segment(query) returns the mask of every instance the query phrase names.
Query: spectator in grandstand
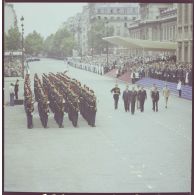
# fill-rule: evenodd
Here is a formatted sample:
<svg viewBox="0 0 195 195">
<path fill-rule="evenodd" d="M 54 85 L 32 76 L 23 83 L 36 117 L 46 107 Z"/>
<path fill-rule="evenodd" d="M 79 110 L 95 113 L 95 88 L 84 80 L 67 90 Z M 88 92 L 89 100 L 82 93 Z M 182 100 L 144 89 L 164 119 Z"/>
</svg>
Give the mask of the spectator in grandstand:
<svg viewBox="0 0 195 195">
<path fill-rule="evenodd" d="M 179 97 L 181 97 L 182 91 L 182 82 L 183 81 L 179 80 L 177 85 L 177 89 L 179 93 Z"/>
</svg>

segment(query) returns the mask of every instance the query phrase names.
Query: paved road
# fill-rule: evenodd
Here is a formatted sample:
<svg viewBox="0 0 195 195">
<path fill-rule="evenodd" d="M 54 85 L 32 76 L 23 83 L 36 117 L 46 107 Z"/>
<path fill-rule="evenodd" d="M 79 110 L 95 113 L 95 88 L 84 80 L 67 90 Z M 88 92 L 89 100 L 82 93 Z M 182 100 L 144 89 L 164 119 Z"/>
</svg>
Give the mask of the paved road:
<svg viewBox="0 0 195 195">
<path fill-rule="evenodd" d="M 90 128 L 85 121 L 79 116 L 79 128 L 73 128 L 66 115 L 64 119 L 64 129 L 59 129 L 53 119 L 51 114 L 49 121 L 50 129 L 42 129 L 37 112 L 34 118 L 34 129 L 30 130 L 26 128 L 26 118 L 23 106 L 5 107 L 5 134 L 4 138 L 5 146 L 5 174 L 4 183 L 6 191 L 47 192 L 51 191 L 56 192 L 189 192 L 191 188 L 191 125 L 192 102 L 174 96 L 170 98 L 168 110 L 164 108 L 164 101 L 162 95 L 159 104 L 159 113 L 154 113 L 151 108 L 152 103 L 150 98 L 146 101 L 144 114 L 137 111 L 133 117 L 130 113 L 125 113 L 122 100 L 120 98 L 118 111 L 114 110 L 113 101 L 110 90 L 114 85 L 114 79 L 69 67 L 68 75 L 77 79 L 86 84 L 94 90 L 97 96 L 98 102 L 98 110 L 96 120 L 96 128 Z M 36 72 L 40 75 L 44 72 L 58 72 L 66 70 L 66 65 L 61 61 L 45 59 L 38 62 L 30 63 L 31 75 Z M 125 89 L 125 84 L 119 83 L 121 90 Z M 22 86 L 21 86 L 20 93 L 22 95 Z M 4 94 L 8 94 L 7 89 Z"/>
</svg>

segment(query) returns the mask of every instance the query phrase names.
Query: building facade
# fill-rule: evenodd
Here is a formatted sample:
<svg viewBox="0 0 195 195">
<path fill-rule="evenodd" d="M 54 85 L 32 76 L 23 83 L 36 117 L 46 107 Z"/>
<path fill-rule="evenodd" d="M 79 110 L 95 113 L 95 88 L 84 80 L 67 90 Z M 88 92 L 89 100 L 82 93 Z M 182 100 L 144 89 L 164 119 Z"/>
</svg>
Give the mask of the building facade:
<svg viewBox="0 0 195 195">
<path fill-rule="evenodd" d="M 88 47 L 88 32 L 92 29 L 92 25 L 97 21 L 101 21 L 105 22 L 107 27 L 112 27 L 113 29 L 113 35 L 118 36 L 129 36 L 129 32 L 127 26 L 128 23 L 137 17 L 139 12 L 139 8 L 138 4 L 132 3 L 88 3 L 88 5 L 83 7 L 82 15 L 81 20 L 81 45 L 82 55 L 86 55 L 91 54 L 91 48 Z"/>
<path fill-rule="evenodd" d="M 13 27 L 13 28 L 16 27 L 17 27 L 17 17 L 14 9 L 12 4 L 9 4 L 5 3 L 4 16 L 4 32 L 7 33 L 8 33 L 8 30 Z"/>
<path fill-rule="evenodd" d="M 175 4 L 157 4 L 159 3 L 149 4 L 144 3 L 140 4 L 140 13 L 139 18 L 129 24 L 128 23 L 129 34 L 130 38 L 147 40 L 160 41 L 176 41 L 177 21 L 177 9 Z"/>
<path fill-rule="evenodd" d="M 108 21 L 108 25 L 114 29 L 113 35 L 116 36 L 127 36 L 129 35 L 127 25 L 128 23 L 137 17 L 138 17 L 139 9 L 138 11 L 139 7 L 138 4 L 132 3 L 92 3 L 90 6 L 90 17 L 97 20 Z"/>
<path fill-rule="evenodd" d="M 193 41 L 192 43 L 193 33 L 193 4 L 188 4 L 180 3 L 176 5 L 178 6 L 177 28 L 177 33 L 178 31 L 177 40 L 177 62 L 191 63 L 192 61 Z"/>
<path fill-rule="evenodd" d="M 140 3 L 140 11 L 139 16 L 137 19 L 132 22 L 128 24 L 129 34 L 130 38 L 135 39 L 150 40 L 155 41 L 176 42 L 177 40 L 177 4 L 155 3 Z M 131 50 L 131 52 L 135 55 L 141 55 L 142 51 L 136 50 Z M 175 52 L 171 52 L 171 54 L 175 54 Z M 146 52 L 151 54 L 153 52 Z"/>
</svg>

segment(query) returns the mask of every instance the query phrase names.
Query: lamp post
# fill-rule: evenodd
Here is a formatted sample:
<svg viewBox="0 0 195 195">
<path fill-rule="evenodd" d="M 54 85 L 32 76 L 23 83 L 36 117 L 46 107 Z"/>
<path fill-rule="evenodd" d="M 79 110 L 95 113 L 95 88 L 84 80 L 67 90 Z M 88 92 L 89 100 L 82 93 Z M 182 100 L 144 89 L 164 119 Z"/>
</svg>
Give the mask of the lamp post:
<svg viewBox="0 0 195 195">
<path fill-rule="evenodd" d="M 108 38 L 108 23 L 109 23 L 107 19 L 106 24 L 106 35 Z M 108 60 L 108 41 L 106 45 L 107 46 L 106 51 L 107 49 L 107 66 L 108 68 L 108 63 L 109 65 Z"/>
<path fill-rule="evenodd" d="M 22 31 L 22 76 L 24 79 L 24 36 L 23 38 L 24 34 L 24 27 L 23 20 L 24 22 L 24 18 L 22 15 L 21 20 L 20 18 L 22 25 L 21 23 Z"/>
</svg>

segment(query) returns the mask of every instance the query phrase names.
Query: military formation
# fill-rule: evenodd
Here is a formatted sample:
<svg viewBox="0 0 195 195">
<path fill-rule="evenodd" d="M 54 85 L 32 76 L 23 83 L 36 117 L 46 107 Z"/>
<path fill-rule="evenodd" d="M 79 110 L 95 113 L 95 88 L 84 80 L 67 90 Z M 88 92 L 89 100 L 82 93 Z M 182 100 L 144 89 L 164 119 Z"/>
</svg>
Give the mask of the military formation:
<svg viewBox="0 0 195 195">
<path fill-rule="evenodd" d="M 30 79 L 29 74 L 26 74 L 24 82 L 24 107 L 27 117 L 27 127 L 30 129 L 34 128 L 33 127 L 33 117 L 34 105 L 33 96 L 30 83 Z"/>
<path fill-rule="evenodd" d="M 69 119 L 74 127 L 78 127 L 78 121 L 79 113 L 87 122 L 90 126 L 95 127 L 95 121 L 97 109 L 96 104 L 96 97 L 93 90 L 89 89 L 86 85 L 82 86 L 80 82 L 67 76 L 65 73 L 56 73 L 58 74 L 49 73 L 48 75 L 44 74 L 42 76 L 42 83 L 37 74 L 34 75 L 34 88 L 35 100 L 38 104 L 38 110 L 41 122 L 44 128 L 48 128 L 47 124 L 48 122 L 48 118 L 50 111 L 54 114 L 54 118 L 59 127 L 59 128 L 63 128 L 64 114 L 67 114 Z M 32 113 L 31 115 L 31 122 L 29 125 L 29 119 L 27 120 L 28 128 L 33 128 L 32 121 Z M 29 77 L 27 82 L 30 82 Z M 28 84 L 29 88 L 30 88 L 30 83 Z M 32 90 L 31 92 L 30 92 L 32 97 Z M 32 104 L 33 106 L 33 101 Z M 33 109 L 34 111 L 34 106 Z M 27 117 L 28 119 L 28 114 Z"/>
</svg>

